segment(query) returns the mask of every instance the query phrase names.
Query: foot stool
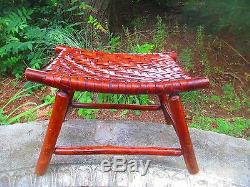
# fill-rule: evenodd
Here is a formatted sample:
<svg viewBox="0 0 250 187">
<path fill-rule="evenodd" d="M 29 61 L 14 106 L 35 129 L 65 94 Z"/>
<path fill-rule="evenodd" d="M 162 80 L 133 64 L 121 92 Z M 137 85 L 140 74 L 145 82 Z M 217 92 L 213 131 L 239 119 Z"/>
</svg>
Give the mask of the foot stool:
<svg viewBox="0 0 250 187">
<path fill-rule="evenodd" d="M 194 90 L 205 88 L 209 87 L 209 80 L 206 78 L 194 78 L 187 74 L 181 67 L 176 60 L 176 52 L 163 53 L 141 54 L 111 53 L 96 51 L 90 51 L 82 49 L 63 46 L 59 46 L 55 48 L 57 56 L 45 69 L 41 71 L 27 68 L 25 72 L 25 76 L 27 80 L 58 88 L 55 101 L 45 137 L 38 161 L 36 167 L 36 174 L 40 176 L 44 174 L 47 169 L 53 154 L 60 155 L 78 155 L 101 154 L 116 154 L 139 155 L 183 156 L 187 168 L 190 174 L 195 174 L 199 171 L 187 125 L 185 119 L 185 115 L 179 93 Z M 57 147 L 56 144 L 68 107 L 78 108 L 105 109 L 119 109 L 142 110 L 162 110 L 166 120 L 171 121 L 179 140 L 180 148 L 149 147 L 107 146 L 86 146 L 64 147 Z M 75 103 L 71 101 L 75 91 L 86 91 L 102 93 L 123 94 L 155 94 L 159 96 L 160 104 L 156 105 L 113 104 L 83 103 Z"/>
</svg>

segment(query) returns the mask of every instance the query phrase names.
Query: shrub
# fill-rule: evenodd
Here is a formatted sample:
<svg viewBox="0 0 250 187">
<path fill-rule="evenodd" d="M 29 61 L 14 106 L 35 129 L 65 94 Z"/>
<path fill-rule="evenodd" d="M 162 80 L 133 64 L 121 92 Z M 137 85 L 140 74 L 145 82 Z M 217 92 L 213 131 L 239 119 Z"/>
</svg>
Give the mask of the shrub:
<svg viewBox="0 0 250 187">
<path fill-rule="evenodd" d="M 187 18 L 189 23 L 195 25 L 205 25 L 207 29 L 214 33 L 218 33 L 222 31 L 225 33 L 225 31 L 236 35 L 239 39 L 244 40 L 249 40 L 250 36 L 250 16 L 249 12 L 250 6 L 249 0 L 240 0 L 236 1 L 228 0 L 223 0 L 219 1 L 215 0 L 190 0 L 185 3 L 184 10 L 184 14 L 186 19 Z"/>
<path fill-rule="evenodd" d="M 17 77 L 20 77 L 27 66 L 37 69 L 41 67 L 42 63 L 43 54 L 42 54 L 41 50 L 35 52 L 40 45 L 46 40 L 46 31 L 38 27 L 29 25 L 33 11 L 29 9 L 22 8 L 11 12 L 5 16 L 0 18 L 0 31 L 3 35 L 1 38 L 0 59 L 1 60 L 0 67 L 0 75 L 7 74 L 11 74 Z"/>
</svg>

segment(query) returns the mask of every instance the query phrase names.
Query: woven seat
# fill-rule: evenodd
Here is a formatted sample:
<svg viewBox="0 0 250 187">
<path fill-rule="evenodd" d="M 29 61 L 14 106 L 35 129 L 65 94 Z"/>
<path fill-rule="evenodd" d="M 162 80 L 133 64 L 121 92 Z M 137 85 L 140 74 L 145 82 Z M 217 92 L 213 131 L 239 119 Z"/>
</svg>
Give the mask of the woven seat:
<svg viewBox="0 0 250 187">
<path fill-rule="evenodd" d="M 27 79 L 45 84 L 62 89 L 78 90 L 82 90 L 113 93 L 132 93 L 136 94 L 143 93 L 151 93 L 151 94 L 187 91 L 207 87 L 209 81 L 205 78 L 193 78 L 185 72 L 175 60 L 176 56 L 175 52 L 167 53 L 140 54 L 112 53 L 114 54 L 97 51 L 89 51 L 77 48 L 61 47 L 63 46 L 55 48 L 58 55 L 52 62 L 51 64 L 42 71 L 27 69 L 25 74 Z"/>
<path fill-rule="evenodd" d="M 209 81 L 207 78 L 193 78 L 184 71 L 176 61 L 176 52 L 145 54 L 107 53 L 99 51 L 88 51 L 83 49 L 60 46 L 55 49 L 58 55 L 45 69 L 40 71 L 27 68 L 25 74 L 26 79 L 35 82 L 58 88 L 52 112 L 38 161 L 36 167 L 36 175 L 42 175 L 46 172 L 53 154 L 60 155 L 77 155 L 100 154 L 124 154 L 174 156 L 179 156 L 183 155 L 187 168 L 190 174 L 196 174 L 199 170 L 185 118 L 184 110 L 180 99 L 179 92 L 194 90 L 208 87 Z M 178 137 L 180 144 L 180 148 L 165 147 L 142 147 L 114 146 L 110 145 L 57 147 L 56 144 L 62 125 L 69 107 L 75 108 L 96 109 L 120 109 L 143 110 L 152 110 L 150 111 L 162 110 L 165 118 L 167 122 L 172 124 Z M 156 94 L 159 98 L 159 104 L 149 105 L 127 104 L 93 103 L 79 103 L 72 101 L 75 91 L 85 91 L 109 93 L 136 94 Z"/>
</svg>

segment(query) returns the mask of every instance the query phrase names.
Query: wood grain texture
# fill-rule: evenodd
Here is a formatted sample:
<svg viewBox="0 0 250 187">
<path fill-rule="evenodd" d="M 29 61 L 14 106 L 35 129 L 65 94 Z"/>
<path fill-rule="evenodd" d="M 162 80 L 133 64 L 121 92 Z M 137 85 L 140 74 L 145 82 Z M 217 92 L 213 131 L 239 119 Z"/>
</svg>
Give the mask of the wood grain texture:
<svg viewBox="0 0 250 187">
<path fill-rule="evenodd" d="M 54 151 L 55 147 L 61 128 L 63 122 L 65 117 L 70 99 L 70 97 L 66 92 L 60 91 L 56 94 L 55 104 L 54 104 L 51 116 L 47 130 L 45 136 L 43 143 L 43 144 L 36 167 L 36 171 L 35 171 L 38 176 L 43 175 L 46 171 L 50 162 L 52 155 Z"/>
<path fill-rule="evenodd" d="M 127 104 L 106 104 L 88 103 L 72 103 L 72 107 L 74 108 L 78 108 L 95 109 L 121 109 L 138 110 L 146 110 L 151 111 L 160 110 L 161 108 L 161 106 L 159 105 L 145 105 Z"/>
<path fill-rule="evenodd" d="M 61 91 L 57 93 L 50 120 L 41 151 L 36 168 L 36 175 L 43 175 L 46 171 L 51 159 L 53 153 L 60 155 L 72 155 L 79 154 L 83 155 L 90 154 L 124 154 L 174 156 L 178 156 L 183 155 L 189 173 L 196 174 L 199 170 L 185 118 L 184 110 L 178 93 L 205 88 L 209 87 L 209 81 L 207 78 L 193 77 L 186 73 L 177 61 L 177 55 L 175 52 L 163 53 L 143 54 L 109 53 L 98 51 L 90 51 L 82 49 L 63 46 L 57 46 L 55 50 L 58 55 L 45 70 L 36 70 L 27 68 L 25 72 L 25 79 L 57 88 Z M 76 108 L 120 109 L 141 110 L 162 110 L 167 123 L 172 123 L 180 142 L 181 148 L 143 147 L 111 146 L 91 146 L 59 147 L 55 148 L 57 139 L 63 122 L 69 106 Z M 160 101 L 160 105 L 139 105 L 117 104 L 79 103 L 71 102 L 75 91 L 88 91 L 100 93 L 137 94 L 154 94 L 158 95 Z"/>
<path fill-rule="evenodd" d="M 209 84 L 208 78 L 196 77 L 192 77 L 186 72 L 183 69 L 176 60 L 176 52 L 162 53 L 142 54 L 110 53 L 99 51 L 90 51 L 82 49 L 63 46 L 57 46 L 55 50 L 58 56 L 43 70 L 26 69 L 25 74 L 26 79 L 32 81 L 41 83 L 64 90 L 82 91 L 82 90 L 94 92 L 130 94 L 160 94 L 181 92 L 205 88 L 207 88 Z"/>
<path fill-rule="evenodd" d="M 117 146 L 78 146 L 76 147 L 57 147 L 54 152 L 55 154 L 60 155 L 80 155 L 99 154 L 106 154 L 135 155 L 151 155 L 170 156 L 181 156 L 182 154 L 181 149 L 177 148 L 172 148 L 152 147 L 137 147 Z"/>
<path fill-rule="evenodd" d="M 183 107 L 179 96 L 177 95 L 173 95 L 175 96 L 171 96 L 169 100 L 169 104 L 172 116 L 173 116 L 174 124 L 179 140 L 181 147 L 184 159 L 188 170 L 191 174 L 195 174 L 199 172 L 199 170 L 194 151 L 187 124 L 185 120 L 185 115 Z"/>
</svg>

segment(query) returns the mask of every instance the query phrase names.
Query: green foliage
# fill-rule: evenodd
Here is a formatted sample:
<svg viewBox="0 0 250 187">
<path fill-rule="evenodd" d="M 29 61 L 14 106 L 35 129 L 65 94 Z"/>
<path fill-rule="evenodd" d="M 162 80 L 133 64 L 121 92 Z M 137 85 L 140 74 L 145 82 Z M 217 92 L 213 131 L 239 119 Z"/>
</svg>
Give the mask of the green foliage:
<svg viewBox="0 0 250 187">
<path fill-rule="evenodd" d="M 179 24 L 178 21 L 176 21 L 174 27 L 173 28 L 173 32 L 172 30 L 173 35 L 179 35 L 181 33 L 181 29 Z"/>
<path fill-rule="evenodd" d="M 87 26 L 85 30 L 78 31 L 76 30 L 65 29 L 67 28 L 62 28 L 58 27 L 60 28 L 54 28 L 48 31 L 47 35 L 49 39 L 50 44 L 48 45 L 54 46 L 59 44 L 63 44 L 68 46 L 82 48 L 93 49 L 95 48 L 94 44 L 94 40 L 98 39 L 96 38 L 94 38 L 94 33 L 92 33 L 90 28 L 88 27 Z"/>
<path fill-rule="evenodd" d="M 206 94 L 204 94 L 200 91 L 191 91 L 189 92 L 185 92 L 181 93 L 182 97 L 182 100 L 186 103 L 188 103 L 194 106 L 197 106 L 202 104 L 200 103 L 204 103 L 208 102 L 209 98 Z"/>
<path fill-rule="evenodd" d="M 44 61 L 45 55 L 43 52 L 45 46 L 49 47 L 50 42 L 45 29 L 41 29 L 36 26 L 30 25 L 31 20 L 31 16 L 33 11 L 28 9 L 22 8 L 11 12 L 4 16 L 0 18 L 0 30 L 3 34 L 3 37 L 1 37 L 0 58 L 1 61 L 0 66 L 0 75 L 11 74 L 19 78 L 21 77 L 24 70 L 27 66 L 36 69 L 40 69 Z"/>
<path fill-rule="evenodd" d="M 206 52 L 204 51 L 203 51 L 200 53 L 201 63 L 203 65 L 204 69 L 205 70 L 203 70 L 205 75 L 207 76 L 211 73 L 211 69 L 209 60 Z"/>
<path fill-rule="evenodd" d="M 116 52 L 120 46 L 121 45 L 121 41 L 120 36 L 113 36 L 111 33 L 110 38 L 108 44 L 108 51 L 111 52 Z"/>
<path fill-rule="evenodd" d="M 71 27 L 69 28 L 79 29 L 83 29 L 84 24 L 88 17 L 88 13 L 87 15 L 86 12 L 95 12 L 95 9 L 86 3 L 82 1 L 74 0 L 51 0 L 47 1 L 42 1 L 45 2 L 41 5 L 34 6 L 35 14 L 37 18 L 36 22 L 42 27 L 55 27 L 59 26 L 64 28 Z"/>
<path fill-rule="evenodd" d="M 193 61 L 192 53 L 192 49 L 190 48 L 185 48 L 181 50 L 180 55 L 180 60 L 184 68 L 189 71 L 193 68 L 194 65 L 192 61 Z"/>
<path fill-rule="evenodd" d="M 202 26 L 198 26 L 196 30 L 196 46 L 195 46 L 198 53 L 200 57 L 200 61 L 203 66 L 204 69 L 203 70 L 205 75 L 208 76 L 210 75 L 211 71 L 210 62 L 208 58 L 204 44 L 205 36 L 204 27 Z"/>
<path fill-rule="evenodd" d="M 201 92 L 199 91 L 192 91 L 190 92 L 185 92 L 181 93 L 182 99 L 184 103 L 190 106 L 191 106 L 191 108 L 189 112 L 193 114 L 194 115 L 201 115 L 204 108 L 204 104 L 207 104 L 209 99 L 209 97 Z"/>
<path fill-rule="evenodd" d="M 36 84 L 35 86 L 23 89 L 18 92 L 7 101 L 4 106 L 0 108 L 0 125 L 8 125 L 14 123 L 20 122 L 21 119 L 25 119 L 29 121 L 30 120 L 34 120 L 36 117 L 36 112 L 38 109 L 43 107 L 47 105 L 47 103 L 46 103 L 39 105 L 33 102 L 27 102 L 22 104 L 17 107 L 12 111 L 7 114 L 5 112 L 6 108 L 10 106 L 11 103 L 20 99 L 24 99 L 30 96 L 31 95 L 30 90 L 33 90 L 31 89 L 37 86 Z M 31 108 L 23 112 L 19 112 L 19 108 L 20 109 L 23 107 L 31 107 Z"/>
<path fill-rule="evenodd" d="M 88 17 L 88 22 L 87 23 L 93 26 L 94 29 L 100 31 L 104 33 L 107 33 L 107 29 L 104 28 L 100 22 L 98 22 L 98 20 L 91 15 Z"/>
<path fill-rule="evenodd" d="M 58 89 L 54 88 L 51 88 L 50 92 L 47 96 L 46 94 L 42 99 L 42 102 L 48 105 L 50 105 L 54 103 L 55 101 L 55 96 Z"/>
<path fill-rule="evenodd" d="M 155 0 L 156 3 L 161 6 L 169 8 L 175 7 L 181 5 L 183 2 L 183 0 Z M 132 0 L 133 3 L 137 3 L 142 2 L 147 0 Z"/>
<path fill-rule="evenodd" d="M 137 16 L 135 17 L 131 20 L 130 25 L 132 28 L 140 29 L 144 28 L 142 27 L 145 26 L 146 22 L 146 18 L 144 17 Z"/>
<path fill-rule="evenodd" d="M 123 31 L 125 36 L 126 46 L 126 48 L 127 52 L 131 52 L 134 47 L 134 45 L 138 44 L 138 41 L 134 42 L 132 35 L 130 32 L 128 28 L 123 27 Z M 134 44 L 135 43 L 137 44 Z"/>
<path fill-rule="evenodd" d="M 221 107 L 222 108 L 230 112 L 234 112 L 238 111 L 242 108 L 242 104 L 244 104 L 241 98 L 237 96 L 232 85 L 228 84 L 225 84 L 222 88 L 223 95 L 222 96 L 212 95 L 210 100 Z"/>
<path fill-rule="evenodd" d="M 186 18 L 190 18 L 189 22 L 195 24 L 199 24 L 197 25 L 204 24 L 209 29 L 214 32 L 219 32 L 223 30 L 226 30 L 232 33 L 236 34 L 240 37 L 244 37 L 245 39 L 250 38 L 250 32 L 249 34 L 250 26 L 250 16 L 249 12 L 250 6 L 249 0 L 241 0 L 237 1 L 227 0 L 223 0 L 219 1 L 215 0 L 189 0 L 185 5 L 185 12 Z"/>
<path fill-rule="evenodd" d="M 152 53 L 153 49 L 154 49 L 154 45 L 152 44 L 146 43 L 141 45 L 137 44 L 133 49 L 133 52 L 138 53 Z"/>
<path fill-rule="evenodd" d="M 201 51 L 204 50 L 204 39 L 205 35 L 204 31 L 204 27 L 200 25 L 200 26 L 197 27 L 196 34 L 196 46 L 200 52 Z"/>
<path fill-rule="evenodd" d="M 41 90 L 39 89 L 46 87 L 41 84 L 35 83 L 28 81 L 24 84 L 24 86 L 23 87 L 28 90 L 26 91 L 29 92 L 31 95 L 34 91 L 39 90 Z M 16 84 L 19 84 L 18 80 L 17 82 L 16 80 Z"/>
<path fill-rule="evenodd" d="M 88 92 L 75 92 L 73 100 L 77 101 L 81 103 L 92 103 L 93 101 L 93 97 L 92 93 Z M 77 114 L 79 115 L 77 116 L 84 117 L 86 119 L 91 119 L 95 118 L 95 113 L 99 110 L 95 109 L 78 109 Z"/>
<path fill-rule="evenodd" d="M 97 102 L 100 103 L 109 103 L 126 104 L 140 104 L 142 105 L 151 103 L 151 101 L 149 99 L 148 95 L 143 95 L 135 96 L 131 95 L 115 94 L 110 94 L 100 93 L 99 95 L 98 93 Z"/>
<path fill-rule="evenodd" d="M 84 2 L 73 0 L 69 1 L 65 0 L 61 1 L 52 0 L 41 3 L 35 2 L 33 5 L 40 5 L 31 9 L 22 7 L 17 9 L 13 8 L 5 13 L 0 19 L 0 30 L 1 34 L 0 41 L 0 76 L 12 74 L 18 78 L 22 77 L 23 72 L 26 67 L 30 67 L 34 69 L 40 69 L 48 62 L 48 58 L 52 53 L 52 49 L 59 44 L 65 44 L 69 46 L 93 49 L 96 47 L 100 48 L 101 45 L 100 38 L 98 31 L 107 32 L 97 20 L 92 16 L 87 16 L 86 11 L 94 11 L 93 8 Z"/>
<path fill-rule="evenodd" d="M 152 103 L 149 98 L 148 95 L 131 95 L 115 94 L 111 94 L 99 93 L 97 98 L 97 102 L 100 103 L 107 103 L 124 104 L 134 104 L 143 105 Z M 128 113 L 128 110 L 124 110 L 121 114 L 122 117 Z M 138 111 L 134 111 L 136 115 L 139 115 L 141 113 Z"/>
<path fill-rule="evenodd" d="M 191 127 L 209 131 L 212 131 L 229 135 L 237 137 L 246 138 L 247 138 L 244 133 L 246 130 L 246 129 L 250 128 L 250 119 L 241 118 L 239 117 L 229 120 L 224 119 L 220 118 L 213 118 L 202 116 L 195 116 L 190 126 Z"/>
<path fill-rule="evenodd" d="M 175 7 L 181 5 L 183 2 L 183 0 L 156 0 L 157 3 L 162 6 L 169 7 Z"/>
<path fill-rule="evenodd" d="M 159 51 L 163 51 L 164 47 L 164 44 L 166 39 L 168 35 L 167 31 L 166 30 L 166 26 L 163 22 L 161 17 L 159 16 L 157 16 L 157 20 L 154 32 L 153 39 L 153 44 L 155 45 L 155 49 L 157 49 Z"/>
</svg>

